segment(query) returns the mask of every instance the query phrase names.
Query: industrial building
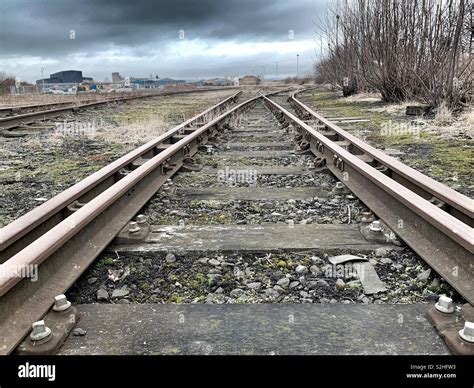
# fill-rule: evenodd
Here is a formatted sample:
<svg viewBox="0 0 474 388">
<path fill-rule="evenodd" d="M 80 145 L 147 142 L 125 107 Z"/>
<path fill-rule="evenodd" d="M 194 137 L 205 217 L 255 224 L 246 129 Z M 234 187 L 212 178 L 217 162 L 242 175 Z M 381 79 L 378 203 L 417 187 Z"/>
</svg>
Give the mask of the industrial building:
<svg viewBox="0 0 474 388">
<path fill-rule="evenodd" d="M 169 78 L 159 78 L 155 79 L 151 78 L 130 78 L 130 83 L 132 84 L 139 85 L 139 88 L 156 88 L 169 84 L 184 84 L 187 82 L 184 80 L 176 80 Z"/>
<path fill-rule="evenodd" d="M 212 79 L 201 81 L 203 86 L 229 86 L 233 85 L 233 81 L 230 80 L 226 78 L 215 78 L 213 79 Z"/>
<path fill-rule="evenodd" d="M 41 84 L 43 83 L 48 84 L 62 84 L 66 83 L 71 84 L 76 84 L 81 83 L 85 81 L 93 81 L 92 77 L 83 77 L 82 71 L 72 70 L 68 70 L 62 71 L 56 73 L 50 74 L 50 78 L 41 79 L 36 81 L 36 84 Z"/>
<path fill-rule="evenodd" d="M 117 82 L 121 82 L 125 80 L 124 77 L 121 76 L 119 72 L 113 72 L 112 75 L 112 82 L 117 83 Z"/>
<path fill-rule="evenodd" d="M 254 76 L 245 76 L 239 79 L 239 84 L 242 85 L 259 85 L 261 81 L 260 80 L 258 77 Z"/>
</svg>

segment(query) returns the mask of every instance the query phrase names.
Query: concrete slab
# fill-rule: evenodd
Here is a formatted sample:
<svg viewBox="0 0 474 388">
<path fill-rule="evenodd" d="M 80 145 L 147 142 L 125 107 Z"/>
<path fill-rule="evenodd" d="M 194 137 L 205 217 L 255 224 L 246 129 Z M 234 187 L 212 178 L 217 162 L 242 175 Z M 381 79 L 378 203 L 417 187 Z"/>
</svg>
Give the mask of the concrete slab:
<svg viewBox="0 0 474 388">
<path fill-rule="evenodd" d="M 444 343 L 424 316 L 427 305 L 297 304 L 224 305 L 194 304 L 136 304 L 132 305 L 93 304 L 76 306 L 82 315 L 78 326 L 87 331 L 85 337 L 70 336 L 58 354 L 63 355 L 145 355 L 157 354 L 184 355 L 188 354 L 239 355 L 265 355 L 272 354 L 295 355 L 444 355 L 449 353 Z"/>
<path fill-rule="evenodd" d="M 347 262 L 360 261 L 368 261 L 368 259 L 364 257 L 360 257 L 353 255 L 339 255 L 337 256 L 329 257 L 328 260 L 332 265 L 337 265 L 342 264 Z"/>
<path fill-rule="evenodd" d="M 371 252 L 382 246 L 366 241 L 356 225 L 348 225 L 296 224 L 291 227 L 286 224 L 265 223 L 260 225 L 243 225 L 181 226 L 169 225 L 153 226 L 151 232 L 145 242 L 140 244 L 123 246 L 116 245 L 111 247 L 111 251 L 116 251 L 125 253 L 142 252 L 161 252 L 170 251 L 186 253 L 208 251 L 263 251 L 268 252 L 286 250 L 294 251 L 299 250 L 321 249 L 325 250 L 338 249 L 345 249 L 360 252 Z"/>
<path fill-rule="evenodd" d="M 343 264 L 348 262 L 352 262 L 353 267 L 356 272 L 363 287 L 364 293 L 368 295 L 375 294 L 380 292 L 384 292 L 387 290 L 385 284 L 381 280 L 372 264 L 368 260 L 367 258 L 360 257 L 353 255 L 341 255 L 337 256 L 329 257 L 328 261 L 333 265 L 338 265 Z"/>
<path fill-rule="evenodd" d="M 368 295 L 375 294 L 381 292 L 385 292 L 387 289 L 385 285 L 381 280 L 376 272 L 374 266 L 369 262 L 360 262 L 353 265 L 359 277 L 361 283 L 363 287 L 364 293 Z"/>
<path fill-rule="evenodd" d="M 260 200 L 280 200 L 282 201 L 290 199 L 307 199 L 315 197 L 324 197 L 328 192 L 318 187 L 304 187 L 286 188 L 264 187 L 227 187 L 205 188 L 180 188 L 176 190 L 177 197 L 185 197 L 190 200 L 218 200 L 222 201 L 237 200 L 247 200 L 251 201 Z"/>
</svg>

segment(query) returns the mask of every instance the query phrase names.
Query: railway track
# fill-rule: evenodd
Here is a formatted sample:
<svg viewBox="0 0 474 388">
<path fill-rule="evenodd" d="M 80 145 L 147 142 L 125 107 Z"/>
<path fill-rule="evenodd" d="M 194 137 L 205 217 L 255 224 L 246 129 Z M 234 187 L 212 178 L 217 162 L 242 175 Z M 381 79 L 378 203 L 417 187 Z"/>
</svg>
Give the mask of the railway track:
<svg viewBox="0 0 474 388">
<path fill-rule="evenodd" d="M 39 104 L 20 106 L 0 107 L 0 131 L 4 131 L 13 129 L 23 125 L 27 125 L 38 121 L 42 121 L 60 116 L 66 113 L 79 111 L 83 109 L 91 108 L 110 103 L 116 103 L 138 99 L 165 96 L 177 94 L 202 92 L 216 90 L 214 89 L 201 89 L 195 90 L 173 92 L 147 93 L 135 93 L 128 95 L 123 95 L 104 98 L 87 100 L 74 102 L 57 102 L 45 104 Z"/>
<path fill-rule="evenodd" d="M 409 167 L 358 139 L 315 112 L 298 100 L 293 92 L 289 100 L 299 116 L 310 121 L 304 121 L 275 105 L 267 97 L 266 102 L 284 121 L 295 125 L 298 129 L 297 137 L 300 149 L 310 151 L 316 156 L 315 164 L 327 166 L 333 174 L 347 186 L 362 200 L 394 231 L 440 274 L 472 304 L 474 304 L 474 284 L 473 271 L 474 233 L 473 228 L 474 204 L 473 200 Z"/>
<path fill-rule="evenodd" d="M 123 256 L 151 254 L 176 289 L 183 287 L 174 274 L 181 267 L 172 251 L 184 257 L 196 252 L 223 252 L 227 257 L 201 258 L 198 265 L 214 267 L 207 278 L 196 277 L 191 288 L 212 287 L 215 295 L 208 296 L 207 303 L 231 303 L 246 293 L 262 293 L 263 301 L 298 301 L 290 291 L 297 292 L 302 301 L 316 301 L 317 290 L 343 289 L 347 298 L 365 295 L 331 278 L 331 286 L 320 277 L 325 259 L 342 260 L 336 253 L 369 254 L 375 250 L 395 249 L 392 230 L 398 235 L 469 302 L 473 303 L 472 276 L 472 209 L 468 199 L 411 170 L 354 138 L 301 103 L 293 93 L 289 100 L 281 92 L 259 95 L 236 105 L 238 93 L 121 158 L 3 228 L 0 232 L 0 262 L 5 273 L 20 275 L 21 269 L 38 267 L 38 280 L 33 282 L 18 276 L 0 278 L 0 331 L 4 334 L 0 349 L 2 353 L 11 353 L 30 331 L 32 322 L 41 319 L 54 303 L 54 297 L 66 292 L 112 241 L 108 251 Z M 445 352 L 443 346 L 428 335 L 425 342 L 414 339 L 429 328 L 413 317 L 420 312 L 420 306 L 392 307 L 392 313 L 403 310 L 413 327 L 410 335 L 401 340 L 395 328 L 386 340 L 400 352 L 415 340 L 427 352 Z M 103 326 L 96 322 L 95 340 L 107 339 L 107 328 L 113 328 L 110 316 L 122 321 L 119 310 L 109 311 L 113 306 L 98 305 L 106 315 L 91 307 L 80 305 L 85 316 L 99 315 Z M 340 315 L 387 319 L 379 328 L 385 333 L 390 331 L 390 320 L 383 316 L 390 307 L 358 304 L 343 311 Z M 327 324 L 323 316 L 337 312 L 322 305 L 313 305 L 311 310 L 300 311 L 308 319 L 311 334 L 324 336 Z M 107 288 L 102 290 L 102 300 L 118 300 L 129 295 L 130 289 L 114 287 L 129 275 L 109 269 L 102 281 L 119 292 L 110 296 Z M 253 321 L 262 311 L 250 306 L 237 310 L 222 306 L 222 314 L 236 314 L 237 327 Z M 275 278 L 255 278 L 246 260 L 255 260 L 254 252 L 267 252 L 266 256 L 257 259 L 258 264 Z M 384 288 L 369 264 L 360 265 L 371 273 L 362 285 L 369 295 L 368 288 Z M 77 339 L 69 340 L 61 350 L 62 354 L 72 354 L 87 347 Z M 280 257 L 275 261 L 271 254 L 293 250 L 298 264 Z M 170 179 L 179 171 L 192 178 L 180 185 Z M 206 307 L 192 309 L 183 305 L 189 316 L 206 313 Z M 288 310 L 284 305 L 274 305 L 267 311 L 269 315 Z M 26 353 L 36 344 L 27 338 L 19 348 Z M 282 202 L 287 215 L 273 211 L 275 202 Z M 164 295 L 171 303 L 180 301 L 176 291 Z M 45 347 L 57 351 L 61 341 L 56 339 Z M 222 280 L 226 275 L 233 286 L 240 285 L 229 291 Z M 150 314 L 134 304 L 128 312 Z M 321 348 L 315 343 L 301 351 L 317 352 Z M 164 318 L 153 310 L 150 322 Z M 198 201 L 206 201 L 211 208 L 200 209 Z M 368 353 L 373 345 L 369 340 L 365 349 L 355 350 Z M 324 309 L 322 321 L 317 321 L 318 309 Z M 54 326 L 55 318 L 46 318 L 46 325 Z M 326 220 L 331 208 L 337 219 Z M 350 323 L 346 322 L 337 327 L 343 332 Z M 303 252 L 320 253 L 308 259 Z M 455 277 L 451 270 L 453 264 L 459 268 Z M 366 334 L 362 333 L 355 343 L 363 342 Z M 375 221 L 367 206 L 381 219 Z M 293 137 L 297 145 L 296 152 L 291 149 Z M 230 200 L 229 208 L 218 203 Z M 224 147 L 218 143 L 223 137 L 227 142 Z M 230 351 L 223 344 L 220 352 Z M 57 306 L 66 302 L 59 297 Z M 124 342 L 133 340 L 124 334 Z M 248 269 L 236 272 L 241 265 Z M 254 203 L 262 205 L 255 211 Z M 206 334 L 212 339 L 212 330 Z"/>
</svg>

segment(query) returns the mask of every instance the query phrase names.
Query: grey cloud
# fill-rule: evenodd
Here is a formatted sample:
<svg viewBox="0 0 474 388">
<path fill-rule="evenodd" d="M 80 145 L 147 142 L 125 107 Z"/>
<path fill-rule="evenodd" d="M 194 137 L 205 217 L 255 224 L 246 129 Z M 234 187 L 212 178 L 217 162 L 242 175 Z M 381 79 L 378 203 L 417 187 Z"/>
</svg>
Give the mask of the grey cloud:
<svg viewBox="0 0 474 388">
<path fill-rule="evenodd" d="M 179 30 L 184 30 L 187 39 L 198 38 L 210 43 L 231 41 L 246 42 L 259 42 L 281 41 L 287 38 L 288 30 L 295 30 L 295 39 L 310 39 L 314 32 L 313 22 L 317 15 L 325 10 L 326 0 L 203 0 L 199 1 L 183 0 L 26 0 L 0 0 L 0 64 L 3 57 L 14 55 L 21 60 L 21 56 L 36 56 L 44 58 L 61 59 L 76 53 L 86 53 L 91 56 L 100 56 L 102 51 L 111 47 L 129 50 L 143 57 L 150 47 L 158 48 L 177 40 Z M 223 72 L 234 65 L 220 61 L 214 61 L 222 66 Z M 69 39 L 69 30 L 75 30 L 76 40 Z M 192 64 L 182 63 L 183 68 L 175 71 L 182 72 Z M 242 54 L 242 63 L 251 60 Z M 140 64 L 136 63 L 138 74 L 140 70 Z M 215 69 L 215 64 L 206 66 Z"/>
</svg>

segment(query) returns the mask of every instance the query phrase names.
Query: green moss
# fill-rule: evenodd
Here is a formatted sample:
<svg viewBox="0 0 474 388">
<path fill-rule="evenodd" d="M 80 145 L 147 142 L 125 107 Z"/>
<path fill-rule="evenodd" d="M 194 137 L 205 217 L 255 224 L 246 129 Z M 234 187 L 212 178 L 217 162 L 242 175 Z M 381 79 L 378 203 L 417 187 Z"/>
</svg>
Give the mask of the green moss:
<svg viewBox="0 0 474 388">
<path fill-rule="evenodd" d="M 170 274 L 168 277 L 169 280 L 173 282 L 179 281 L 178 280 L 178 276 L 174 275 L 175 274 Z"/>
<path fill-rule="evenodd" d="M 174 294 L 170 296 L 167 301 L 169 303 L 182 303 L 184 301 L 184 297 Z"/>
<path fill-rule="evenodd" d="M 196 273 L 194 276 L 194 279 L 201 285 L 205 284 L 207 280 L 206 276 L 200 273 Z"/>
<path fill-rule="evenodd" d="M 110 257 L 106 257 L 101 260 L 102 262 L 102 266 L 107 265 L 107 266 L 111 266 L 114 265 L 114 259 Z"/>
</svg>

